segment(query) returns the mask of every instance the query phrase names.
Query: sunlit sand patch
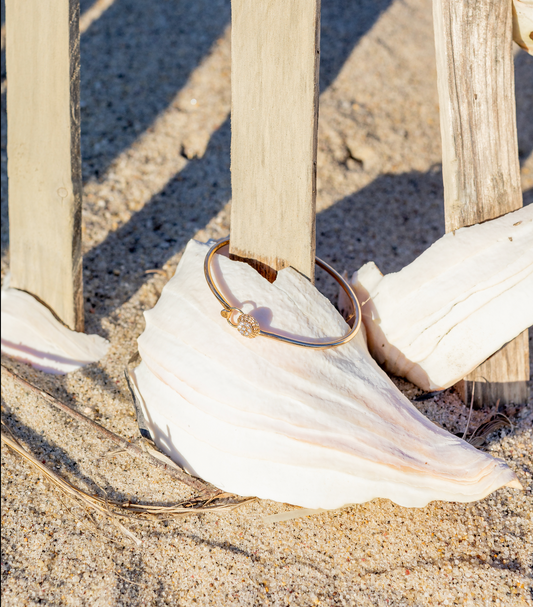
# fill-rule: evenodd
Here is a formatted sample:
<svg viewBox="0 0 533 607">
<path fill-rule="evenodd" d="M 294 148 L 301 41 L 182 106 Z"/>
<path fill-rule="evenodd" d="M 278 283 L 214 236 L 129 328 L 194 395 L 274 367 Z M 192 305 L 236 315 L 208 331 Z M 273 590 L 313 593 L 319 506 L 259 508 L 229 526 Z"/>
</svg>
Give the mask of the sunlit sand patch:
<svg viewBox="0 0 533 607">
<path fill-rule="evenodd" d="M 170 180 L 183 170 L 191 159 L 203 157 L 212 134 L 225 122 L 230 110 L 230 36 L 228 27 L 223 36 L 215 42 L 211 51 L 192 74 L 186 84 L 176 95 L 165 111 L 160 114 L 153 123 L 131 146 L 117 157 L 101 180 L 92 179 L 84 186 L 84 198 L 87 203 L 84 213 L 85 220 L 101 224 L 104 229 L 96 231 L 97 239 L 87 237 L 84 243 L 86 251 L 105 239 L 110 219 L 112 231 L 127 222 L 133 213 L 139 210 L 159 192 L 163 189 Z M 128 200 L 128 210 L 115 213 L 108 208 L 119 197 Z M 220 76 L 214 81 L 211 74 L 215 72 Z"/>
</svg>

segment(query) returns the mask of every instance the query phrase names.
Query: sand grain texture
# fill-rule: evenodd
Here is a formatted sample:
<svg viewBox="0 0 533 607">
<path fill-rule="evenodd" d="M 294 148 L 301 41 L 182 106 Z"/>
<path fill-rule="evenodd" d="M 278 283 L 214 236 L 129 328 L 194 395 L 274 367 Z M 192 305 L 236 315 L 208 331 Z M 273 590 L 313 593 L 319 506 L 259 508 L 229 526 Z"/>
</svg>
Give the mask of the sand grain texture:
<svg viewBox="0 0 533 607">
<path fill-rule="evenodd" d="M 510 463 L 526 490 L 502 489 L 481 502 L 468 505 L 435 502 L 422 509 L 404 509 L 384 500 L 267 526 L 262 517 L 293 507 L 261 500 L 224 516 L 209 514 L 160 523 L 124 522 L 142 541 L 141 548 L 130 543 L 112 526 L 97 518 L 96 528 L 83 510 L 64 497 L 8 449 L 2 446 L 2 585 L 5 606 L 270 605 L 410 606 L 455 605 L 518 607 L 533 605 L 531 570 L 533 547 L 533 439 L 531 404 L 520 412 L 508 410 L 516 426 L 492 434 L 483 448 Z M 143 311 L 153 307 L 166 280 L 173 274 L 187 240 L 223 237 L 229 230 L 230 7 L 227 1 L 200 2 L 115 0 L 91 23 L 81 38 L 85 330 L 110 339 L 111 347 L 103 361 L 63 377 L 51 377 L 4 359 L 17 372 L 122 436 L 133 439 L 138 435 L 131 403 L 122 373 L 144 327 Z M 444 233 L 440 140 L 430 0 L 324 0 L 322 9 L 321 90 L 318 162 L 317 255 L 350 274 L 370 259 L 386 274 L 401 269 Z M 115 447 L 2 377 L 2 410 L 12 430 L 35 454 L 71 481 L 93 492 L 104 488 L 110 497 L 166 503 L 187 498 L 192 493 L 155 468 L 144 467 L 125 453 L 96 461 Z M 522 50 L 516 56 L 518 134 L 525 204 L 533 201 L 533 60 Z M 469 413 L 452 390 L 416 404 L 423 413 L 452 432 L 463 432 Z M 2 66 L 2 277 L 8 270 L 5 99 L 5 71 Z M 318 274 L 317 287 L 334 300 L 338 285 Z M 421 393 L 409 383 L 394 380 L 410 400 Z M 480 425 L 492 412 L 484 410 L 473 412 L 471 426 Z M 82 0 L 82 13 L 91 7 L 91 0 Z"/>
</svg>

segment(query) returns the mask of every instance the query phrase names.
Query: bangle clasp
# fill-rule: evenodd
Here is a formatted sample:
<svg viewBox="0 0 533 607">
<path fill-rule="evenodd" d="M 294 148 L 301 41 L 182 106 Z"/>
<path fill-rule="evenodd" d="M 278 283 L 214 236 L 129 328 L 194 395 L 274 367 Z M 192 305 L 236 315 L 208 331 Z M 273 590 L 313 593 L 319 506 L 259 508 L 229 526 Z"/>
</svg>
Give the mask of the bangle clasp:
<svg viewBox="0 0 533 607">
<path fill-rule="evenodd" d="M 214 295 L 223 306 L 221 314 L 232 327 L 236 328 L 243 337 L 254 338 L 260 335 L 268 338 L 274 339 L 302 347 L 307 347 L 317 349 L 323 349 L 335 347 L 347 343 L 357 334 L 361 324 L 361 308 L 356 296 L 351 287 L 333 268 L 319 258 L 315 258 L 316 264 L 330 274 L 341 286 L 349 298 L 353 306 L 353 315 L 354 321 L 351 329 L 347 334 L 340 338 L 328 341 L 304 341 L 262 330 L 258 322 L 253 316 L 246 314 L 239 308 L 231 306 L 219 290 L 213 279 L 211 268 L 211 262 L 214 256 L 220 249 L 229 244 L 229 237 L 214 244 L 207 252 L 204 263 L 204 273 L 208 285 Z"/>
</svg>

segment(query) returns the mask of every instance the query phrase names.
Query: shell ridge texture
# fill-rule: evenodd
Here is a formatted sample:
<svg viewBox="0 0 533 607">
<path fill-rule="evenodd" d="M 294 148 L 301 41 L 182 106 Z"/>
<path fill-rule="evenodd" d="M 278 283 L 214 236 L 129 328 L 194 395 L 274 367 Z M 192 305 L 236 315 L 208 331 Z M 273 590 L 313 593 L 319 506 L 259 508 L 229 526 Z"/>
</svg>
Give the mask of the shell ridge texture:
<svg viewBox="0 0 533 607">
<path fill-rule="evenodd" d="M 533 229 L 532 234 L 525 243 L 511 243 L 506 236 L 503 242 L 504 249 L 511 248 L 515 249 L 510 256 L 501 252 L 498 246 L 488 258 L 486 253 L 488 246 L 483 251 L 475 250 L 467 262 L 461 262 L 459 277 L 455 268 L 449 269 L 435 277 L 429 279 L 423 284 L 404 294 L 398 293 L 398 282 L 409 282 L 408 267 L 404 268 L 405 276 L 388 275 L 386 281 L 398 296 L 395 302 L 396 308 L 404 310 L 405 323 L 397 323 L 391 318 L 382 319 L 384 330 L 389 334 L 394 334 L 394 341 L 408 346 L 409 335 L 416 335 L 424 325 L 431 326 L 440 319 L 447 319 L 450 309 L 458 302 L 465 301 L 472 292 L 477 292 L 492 286 L 497 290 L 498 285 L 503 286 L 533 264 Z M 421 310 L 416 304 L 417 299 L 430 289 L 435 293 L 434 302 L 441 301 L 448 303 L 435 306 L 428 305 Z M 465 275 L 471 275 L 470 284 L 466 291 L 457 293 L 456 281 Z M 373 298 L 379 305 L 381 299 L 388 297 L 388 292 L 375 291 Z M 411 264 L 411 267 L 425 256 L 433 256 L 429 248 L 420 258 Z M 431 260 L 432 266 L 437 266 L 442 260 L 441 256 Z M 424 276 L 422 269 L 415 268 L 418 276 Z M 442 240 L 454 241 L 448 234 Z M 516 250 L 521 251 L 521 255 L 516 255 Z"/>
<path fill-rule="evenodd" d="M 245 472 L 243 463 L 233 451 L 239 446 L 239 441 L 227 440 L 235 437 L 233 433 L 227 431 L 226 423 L 224 429 L 218 428 L 213 430 L 216 436 L 222 437 L 218 445 L 212 440 L 208 440 L 203 430 L 207 424 L 200 422 L 195 425 L 193 429 L 183 426 L 179 429 L 193 433 L 198 432 L 197 440 L 202 444 L 194 469 L 196 473 L 208 480 L 215 480 L 209 476 L 214 473 L 219 482 L 220 488 L 238 491 L 237 487 L 242 486 L 243 478 L 239 475 Z M 346 471 L 342 472 L 342 462 L 336 461 L 336 470 L 325 467 L 327 451 L 322 449 L 313 459 L 309 458 L 309 453 L 306 444 L 297 444 L 305 451 L 299 463 L 299 457 L 287 459 L 282 456 L 275 461 L 269 459 L 270 453 L 269 449 L 263 450 L 263 456 L 259 457 L 257 453 L 253 455 L 247 454 L 247 464 L 257 466 L 261 462 L 269 466 L 279 466 L 286 467 L 289 461 L 292 468 L 296 467 L 300 475 L 307 467 L 314 477 L 322 471 L 326 475 L 333 473 L 349 474 Z M 357 463 L 359 477 L 364 479 L 367 483 L 375 478 L 381 478 L 381 482 L 394 484 L 394 478 L 397 474 L 402 477 L 403 485 L 418 489 L 413 476 L 376 462 L 363 461 L 358 458 L 354 458 Z M 235 478 L 230 485 L 224 482 L 225 476 L 212 470 L 214 464 L 220 462 L 220 456 L 215 457 L 216 462 L 209 458 L 206 450 L 206 446 L 216 450 L 218 454 L 224 453 L 239 459 L 238 466 L 230 471 Z M 474 487 L 485 494 L 493 484 L 495 472 L 490 465 L 483 468 L 475 478 L 468 480 L 462 484 L 461 495 L 469 495 L 468 489 Z M 419 483 L 423 480 L 425 488 L 429 487 L 430 494 L 435 495 L 435 491 L 446 491 L 446 479 L 436 479 L 430 475 L 426 477 L 419 474 L 415 476 Z M 262 487 L 263 481 L 253 484 L 254 479 L 247 479 L 246 487 L 254 486 L 254 495 L 276 499 L 272 494 L 265 494 Z M 512 478 L 512 472 L 503 464 L 497 460 L 493 460 L 494 467 L 499 468 L 502 464 L 506 476 Z M 261 436 L 253 436 L 248 440 L 255 445 L 261 444 Z M 261 435 L 262 431 L 251 431 L 252 435 Z M 429 499 L 425 498 L 425 503 L 410 505 L 425 505 Z M 240 494 L 246 494 L 250 493 L 241 489 Z M 174 422 L 170 421 L 171 427 L 176 427 Z M 495 470 L 498 476 L 502 470 Z M 174 395 L 170 394 L 172 401 L 174 401 Z M 484 456 L 485 461 L 491 458 Z M 372 495 L 369 499 L 380 495 Z M 164 449 L 172 455 L 171 451 Z M 143 385 L 142 377 L 139 377 Z M 331 502 L 321 502 L 326 504 Z"/>
<path fill-rule="evenodd" d="M 300 416 L 300 423 L 320 427 L 318 422 L 328 421 L 327 426 L 343 430 L 346 423 L 354 427 L 353 419 L 350 419 L 350 411 L 345 412 L 347 404 L 352 406 L 357 405 L 353 400 L 349 403 L 344 395 L 341 402 L 327 401 L 322 397 L 321 404 L 327 406 L 327 411 L 322 413 L 315 402 L 307 400 L 306 403 L 301 397 L 298 401 L 290 400 L 281 400 L 277 414 L 294 425 L 294 416 Z M 192 388 L 216 399 L 221 394 L 223 385 L 228 386 L 230 393 L 225 396 L 226 400 L 231 407 L 236 408 L 241 407 L 246 410 L 247 399 L 246 390 L 242 393 L 245 400 L 241 401 L 231 395 L 232 383 L 239 381 L 246 384 L 248 390 L 253 390 L 254 386 L 247 378 L 239 379 L 237 375 L 230 377 L 234 366 L 231 365 L 220 373 L 216 373 L 216 364 L 214 360 L 210 368 L 211 382 L 198 382 Z M 360 408 L 365 417 L 357 419 L 357 425 L 371 429 L 372 425 L 381 420 L 383 433 L 386 428 L 397 440 L 407 435 L 413 437 L 413 433 L 407 434 L 405 429 L 395 423 L 382 420 L 377 413 Z M 192 377 L 192 371 L 197 361 L 191 360 L 191 351 L 189 357 L 183 357 L 179 372 L 179 376 Z M 272 409 L 272 388 L 265 395 L 265 403 L 262 414 L 273 417 L 269 409 Z M 140 352 L 154 374 L 158 375 L 153 366 L 155 362 L 153 358 L 147 355 L 146 349 L 140 344 Z M 293 407 L 299 403 L 311 409 L 307 412 L 303 410 L 293 411 Z M 259 398 L 264 391 L 258 387 L 255 390 L 255 400 Z M 163 361 L 156 364 L 168 371 L 168 366 Z M 172 383 L 167 377 L 166 383 Z M 297 393 L 294 398 L 298 397 Z"/>
<path fill-rule="evenodd" d="M 263 414 L 255 419 L 241 414 L 233 417 L 233 424 L 242 428 L 261 429 L 269 430 L 294 439 L 322 445 L 328 447 L 335 446 L 334 437 L 337 442 L 335 447 L 347 452 L 351 452 L 363 458 L 368 457 L 362 452 L 364 449 L 375 450 L 377 447 L 371 443 L 376 433 L 371 426 L 357 427 L 351 422 L 348 429 L 346 422 L 341 425 L 328 426 L 316 424 L 312 427 L 313 418 L 307 418 L 307 425 L 296 426 L 292 421 L 284 420 L 272 420 Z M 400 447 L 402 439 L 409 439 L 409 435 L 391 424 L 387 438 L 383 434 L 374 438 L 384 441 L 380 446 L 384 454 L 388 454 L 387 460 L 390 465 L 394 465 L 395 458 L 399 460 L 408 460 L 414 468 L 420 464 L 420 460 L 426 459 L 432 455 L 429 451 L 422 452 L 417 460 Z M 187 385 L 182 384 L 183 393 L 168 377 L 168 373 L 161 374 L 148 363 L 146 364 L 152 373 L 177 392 L 184 400 L 202 410 L 203 413 L 222 421 L 228 418 L 228 412 L 223 410 L 225 406 L 231 404 L 213 401 L 208 407 L 187 390 Z M 450 465 L 448 460 L 443 468 L 449 469 Z M 353 432 L 352 436 L 346 433 L 349 428 Z M 280 422 L 279 427 L 274 426 L 276 421 Z M 220 405 L 217 416 L 217 404 Z M 455 437 L 449 442 L 457 441 Z M 309 432 L 306 436 L 304 431 Z M 324 433 L 319 436 L 318 432 Z"/>
<path fill-rule="evenodd" d="M 496 285 L 480 285 L 478 289 L 469 293 L 453 302 L 449 308 L 443 309 L 439 319 L 420 331 L 419 335 L 414 335 L 412 341 L 405 343 L 397 342 L 403 351 L 412 348 L 420 353 L 412 359 L 417 363 L 427 358 L 434 352 L 441 342 L 451 331 L 477 313 L 487 304 L 487 295 L 491 290 L 490 297 L 494 297 L 493 292 L 497 291 L 498 296 L 512 289 L 519 283 L 524 281 L 533 274 L 533 263 L 528 267 L 523 269 L 508 280 L 503 280 Z M 459 305 L 468 303 L 472 304 L 465 309 L 461 309 Z M 454 310 L 457 310 L 457 318 L 454 318 Z"/>
</svg>

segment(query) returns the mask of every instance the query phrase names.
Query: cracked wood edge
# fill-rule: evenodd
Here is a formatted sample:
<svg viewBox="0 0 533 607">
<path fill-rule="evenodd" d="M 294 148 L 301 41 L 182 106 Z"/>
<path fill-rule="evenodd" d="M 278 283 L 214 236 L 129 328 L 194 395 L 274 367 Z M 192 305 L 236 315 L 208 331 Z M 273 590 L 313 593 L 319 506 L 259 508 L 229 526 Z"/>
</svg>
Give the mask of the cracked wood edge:
<svg viewBox="0 0 533 607">
<path fill-rule="evenodd" d="M 29 292 L 50 308 L 59 319 L 71 329 L 83 331 L 82 259 L 81 252 L 81 167 L 79 89 L 79 0 L 6 0 L 6 68 L 9 81 L 7 89 L 8 155 L 11 286 Z"/>
<path fill-rule="evenodd" d="M 270 0 L 266 3 L 247 0 L 232 0 L 232 139 L 231 150 L 232 196 L 230 253 L 233 258 L 247 261 L 272 281 L 277 270 L 291 266 L 310 279 L 314 280 L 316 190 L 316 149 L 317 143 L 320 0 Z"/>
<path fill-rule="evenodd" d="M 522 204 L 517 138 L 512 45 L 512 3 L 489 0 L 433 0 L 433 6 L 442 145 L 446 232 L 485 221 L 521 208 Z M 527 401 L 529 372 L 527 330 L 496 353 L 457 386 L 468 404 L 474 387 L 474 398 L 476 405 Z"/>
</svg>

